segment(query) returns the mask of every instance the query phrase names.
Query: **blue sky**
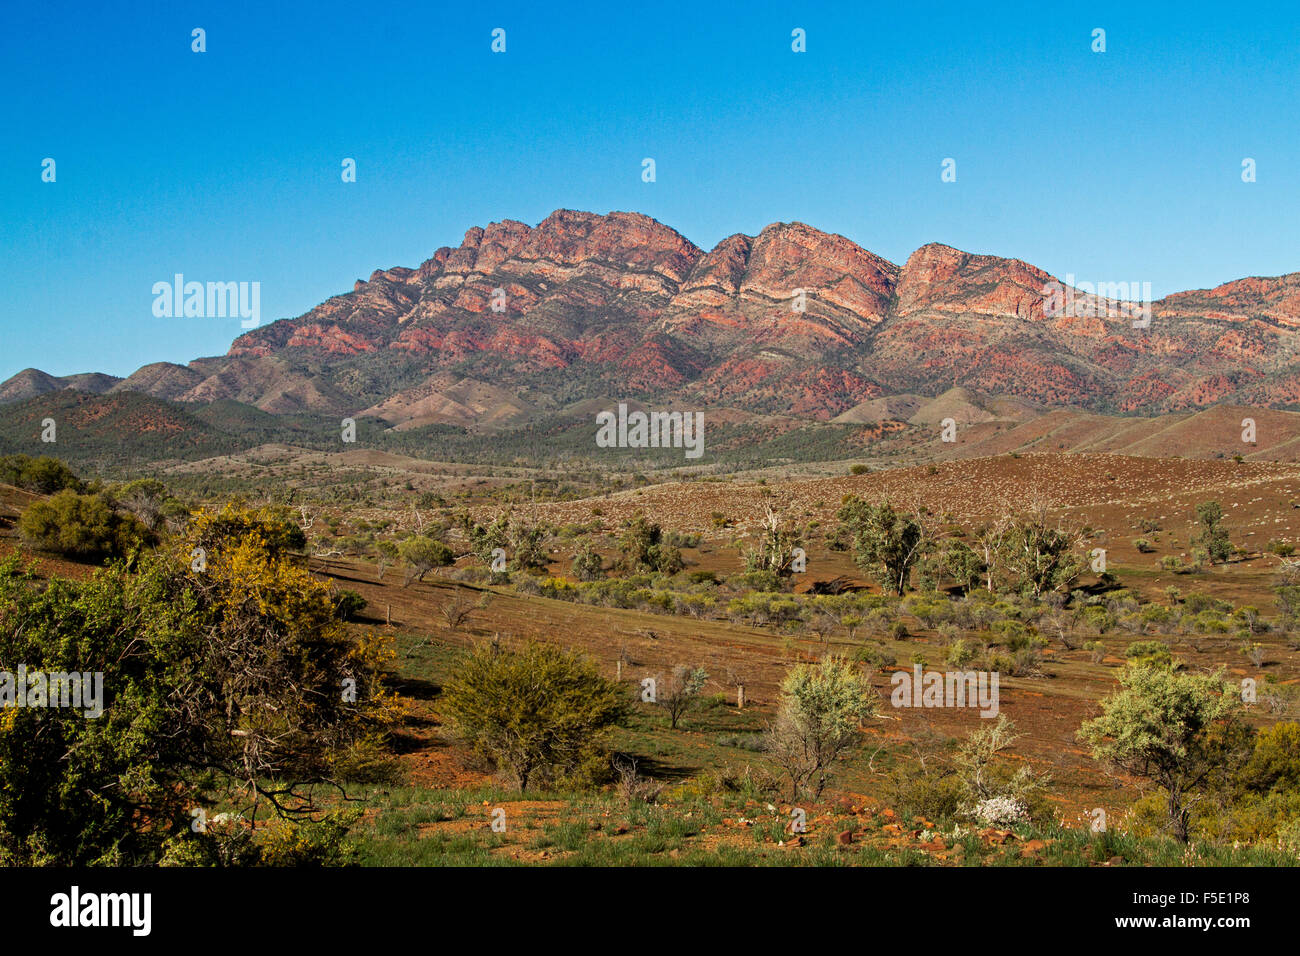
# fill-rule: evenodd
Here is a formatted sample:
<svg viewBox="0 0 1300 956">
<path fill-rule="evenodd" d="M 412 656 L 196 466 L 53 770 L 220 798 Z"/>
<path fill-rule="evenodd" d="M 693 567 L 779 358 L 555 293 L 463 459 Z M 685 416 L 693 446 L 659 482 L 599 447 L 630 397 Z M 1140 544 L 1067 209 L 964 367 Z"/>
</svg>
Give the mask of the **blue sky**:
<svg viewBox="0 0 1300 956">
<path fill-rule="evenodd" d="M 534 224 L 558 207 L 646 212 L 707 249 L 725 236 L 795 219 L 841 234 L 898 263 L 926 241 L 1018 258 L 1082 280 L 1151 282 L 1155 296 L 1243 277 L 1300 271 L 1300 13 L 1293 4 L 831 4 L 769 3 L 538 4 L 176 3 L 71 3 L 6 4 L 0 23 L 0 276 L 6 292 L 0 379 L 31 365 L 59 375 L 95 369 L 124 376 L 146 362 L 221 354 L 240 331 L 238 319 L 153 317 L 151 286 L 181 271 L 189 280 L 260 281 L 262 322 L 300 314 L 378 267 L 415 266 L 441 245 L 457 245 L 468 227 L 510 217 Z M 340 181 L 342 158 L 357 159 L 357 183 Z M 207 53 L 191 53 L 192 28 L 206 29 Z M 1258 182 L 1241 182 L 1242 158 L 1256 159 Z M 957 183 L 940 182 L 942 160 L 957 160 Z M 494 27 L 506 29 L 506 54 L 490 52 Z M 656 159 L 657 182 L 641 182 L 642 158 Z M 791 52 L 791 30 L 806 30 L 807 53 Z M 43 158 L 56 159 L 57 182 L 41 182 Z M 1106 29 L 1106 53 L 1091 52 L 1093 28 Z"/>
</svg>

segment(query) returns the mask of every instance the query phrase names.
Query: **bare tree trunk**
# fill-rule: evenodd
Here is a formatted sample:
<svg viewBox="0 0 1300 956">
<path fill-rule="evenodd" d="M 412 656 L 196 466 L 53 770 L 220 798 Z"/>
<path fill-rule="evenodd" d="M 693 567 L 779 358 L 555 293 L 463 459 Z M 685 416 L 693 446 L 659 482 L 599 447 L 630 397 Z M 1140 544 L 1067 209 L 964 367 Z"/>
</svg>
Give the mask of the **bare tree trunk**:
<svg viewBox="0 0 1300 956">
<path fill-rule="evenodd" d="M 1189 811 L 1182 806 L 1181 796 L 1177 787 L 1171 787 L 1169 791 L 1168 804 L 1168 811 L 1170 816 L 1174 838 L 1180 843 L 1187 844 L 1189 840 Z"/>
</svg>

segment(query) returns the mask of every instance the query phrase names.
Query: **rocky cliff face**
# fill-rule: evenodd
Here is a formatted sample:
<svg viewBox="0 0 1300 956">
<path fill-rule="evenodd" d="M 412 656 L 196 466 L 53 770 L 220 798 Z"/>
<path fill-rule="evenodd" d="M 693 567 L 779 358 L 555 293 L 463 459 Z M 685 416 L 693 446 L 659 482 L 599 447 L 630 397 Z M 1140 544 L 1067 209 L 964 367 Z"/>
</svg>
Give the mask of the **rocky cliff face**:
<svg viewBox="0 0 1300 956">
<path fill-rule="evenodd" d="M 280 321 L 241 335 L 223 358 L 147 366 L 125 380 L 52 378 L 30 369 L 0 386 L 0 402 L 69 386 L 70 379 L 191 402 L 233 398 L 273 412 L 371 410 L 396 423 L 477 415 L 500 422 L 598 395 L 633 395 L 828 419 L 878 396 L 905 393 L 937 395 L 957 385 L 1052 405 L 1150 413 L 1231 401 L 1257 405 L 1300 403 L 1297 327 L 1300 322 L 1300 275 L 1238 280 L 1210 290 L 1179 293 L 1152 304 L 1150 325 L 1134 328 L 1133 316 L 1112 302 L 1080 294 L 1074 311 L 1045 308 L 1044 289 L 1054 277 L 1027 263 L 930 244 L 915 251 L 901 268 L 845 239 L 799 223 L 773 223 L 756 236 L 732 235 L 706 253 L 674 230 L 642 214 L 557 211 L 534 227 L 511 220 L 470 229 L 457 248 L 442 247 L 418 267 L 379 270 L 299 318 Z"/>
</svg>

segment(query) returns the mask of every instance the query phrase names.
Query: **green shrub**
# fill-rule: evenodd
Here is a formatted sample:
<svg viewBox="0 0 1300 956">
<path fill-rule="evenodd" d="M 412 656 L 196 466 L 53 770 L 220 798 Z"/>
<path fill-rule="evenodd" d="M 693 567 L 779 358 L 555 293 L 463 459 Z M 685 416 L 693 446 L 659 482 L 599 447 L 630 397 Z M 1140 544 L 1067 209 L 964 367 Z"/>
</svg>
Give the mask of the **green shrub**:
<svg viewBox="0 0 1300 956">
<path fill-rule="evenodd" d="M 517 651 L 480 646 L 460 664 L 443 692 L 443 711 L 454 729 L 472 748 L 512 775 L 521 793 L 536 773 L 573 771 L 590 759 L 594 751 L 606 751 L 606 732 L 625 719 L 630 706 L 622 686 L 600 675 L 592 661 L 549 644 L 530 642 Z"/>
<path fill-rule="evenodd" d="M 23 514 L 19 522 L 19 532 L 24 542 L 33 548 L 81 560 L 98 560 L 123 556 L 146 540 L 148 532 L 134 516 L 117 513 L 100 494 L 83 495 L 71 490 L 63 490 L 47 500 L 33 503 Z"/>
<path fill-rule="evenodd" d="M 1205 610 L 1195 616 L 1195 627 L 1199 630 L 1206 633 L 1227 633 L 1230 628 L 1228 622 L 1221 617 L 1219 613 L 1212 610 Z"/>
<path fill-rule="evenodd" d="M 25 454 L 0 456 L 0 481 L 39 494 L 51 495 L 64 490 L 82 491 L 82 483 L 72 471 L 60 460 L 47 456 L 32 458 Z"/>
<path fill-rule="evenodd" d="M 897 660 L 896 656 L 881 646 L 872 644 L 862 647 L 855 653 L 855 661 L 859 663 L 866 663 L 877 671 L 895 667 Z"/>
<path fill-rule="evenodd" d="M 745 591 L 778 592 L 782 590 L 783 584 L 781 577 L 774 572 L 766 570 L 758 570 L 730 576 L 727 580 L 727 585 L 735 590 Z"/>
<path fill-rule="evenodd" d="M 960 778 L 953 773 L 950 766 L 933 760 L 928 760 L 918 765 L 909 764 L 896 766 L 885 779 L 885 792 L 891 806 L 908 818 L 919 816 L 931 821 L 952 821 L 957 817 L 965 791 Z"/>
<path fill-rule="evenodd" d="M 1168 645 L 1160 641 L 1141 641 L 1130 644 L 1125 653 L 1125 657 L 1134 665 L 1147 666 L 1169 666 L 1173 663 L 1172 653 Z"/>
<path fill-rule="evenodd" d="M 989 629 L 999 637 L 1002 644 L 1010 651 L 1014 653 L 1027 649 L 1040 649 L 1047 646 L 1047 641 L 1038 634 L 1036 630 L 1018 621 L 1007 620 L 996 622 Z"/>
<path fill-rule="evenodd" d="M 549 556 L 546 546 L 548 531 L 544 526 L 531 524 L 517 524 L 511 529 L 510 540 L 511 553 L 510 558 L 511 567 L 523 571 L 545 570 L 548 566 Z"/>
<path fill-rule="evenodd" d="M 1194 592 L 1188 594 L 1184 600 L 1184 604 L 1188 612 L 1196 614 L 1206 610 L 1224 611 L 1224 603 L 1203 592 Z"/>
<path fill-rule="evenodd" d="M 964 668 L 975 660 L 976 654 L 975 650 L 963 639 L 958 639 L 950 645 L 947 657 L 948 665 L 958 668 Z"/>
<path fill-rule="evenodd" d="M 368 603 L 358 592 L 348 589 L 341 589 L 333 597 L 336 616 L 341 620 L 353 620 L 365 609 Z"/>
</svg>

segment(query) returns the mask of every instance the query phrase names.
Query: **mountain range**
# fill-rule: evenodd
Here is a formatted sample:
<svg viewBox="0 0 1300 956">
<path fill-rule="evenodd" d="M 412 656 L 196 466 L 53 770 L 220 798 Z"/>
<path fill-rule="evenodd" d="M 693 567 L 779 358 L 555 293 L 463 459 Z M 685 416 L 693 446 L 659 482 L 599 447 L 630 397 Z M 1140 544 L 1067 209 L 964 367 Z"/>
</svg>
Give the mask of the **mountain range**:
<svg viewBox="0 0 1300 956">
<path fill-rule="evenodd" d="M 225 356 L 146 365 L 124 379 L 98 373 L 58 377 L 29 368 L 0 384 L 0 402 L 15 402 L 66 389 L 98 395 L 135 392 L 178 403 L 238 402 L 275 415 L 308 413 L 376 418 L 397 430 L 436 423 L 493 429 L 632 397 L 688 409 L 703 407 L 849 423 L 911 417 L 922 401 L 958 386 L 1026 405 L 1148 416 L 1224 403 L 1278 408 L 1300 403 L 1300 274 L 1236 280 L 1209 290 L 1178 292 L 1150 304 L 1150 323 L 1138 328 L 1123 303 L 1079 293 L 1084 308 L 1053 310 L 1043 290 L 1058 279 L 1020 260 L 973 254 L 932 242 L 897 265 L 841 237 L 798 223 L 773 223 L 755 236 L 734 234 L 706 252 L 669 227 L 640 213 L 558 210 L 534 227 L 512 220 L 469 229 L 458 248 L 442 247 L 417 267 L 379 270 L 299 317 L 276 321 L 238 336 Z"/>
</svg>

